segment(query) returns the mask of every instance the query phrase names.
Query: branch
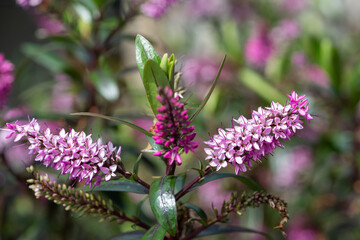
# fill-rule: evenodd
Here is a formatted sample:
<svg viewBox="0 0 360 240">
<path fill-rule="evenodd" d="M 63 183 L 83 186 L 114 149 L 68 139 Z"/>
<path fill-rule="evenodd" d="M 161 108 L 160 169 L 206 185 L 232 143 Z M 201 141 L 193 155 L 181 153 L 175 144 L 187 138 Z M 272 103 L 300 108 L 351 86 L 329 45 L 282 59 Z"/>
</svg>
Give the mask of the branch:
<svg viewBox="0 0 360 240">
<path fill-rule="evenodd" d="M 211 172 L 212 172 L 213 168 L 209 166 L 208 167 L 207 166 L 203 172 L 203 175 L 199 175 L 195 178 L 176 194 L 175 197 L 176 201 L 178 200 L 188 192 L 192 186 L 198 182 L 199 182 L 199 180 Z"/>
</svg>

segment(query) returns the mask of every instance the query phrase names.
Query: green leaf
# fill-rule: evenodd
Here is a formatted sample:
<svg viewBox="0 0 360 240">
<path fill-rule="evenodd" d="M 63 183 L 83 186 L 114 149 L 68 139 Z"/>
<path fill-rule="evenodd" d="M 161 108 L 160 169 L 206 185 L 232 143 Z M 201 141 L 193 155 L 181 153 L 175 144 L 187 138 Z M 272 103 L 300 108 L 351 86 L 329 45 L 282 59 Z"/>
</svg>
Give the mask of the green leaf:
<svg viewBox="0 0 360 240">
<path fill-rule="evenodd" d="M 158 87 L 161 86 L 161 87 L 170 86 L 169 81 L 166 75 L 162 69 L 160 67 L 158 63 L 152 60 L 147 60 L 145 64 L 143 75 L 143 82 L 148 100 L 154 114 L 156 115 L 157 113 L 157 108 L 161 107 L 161 103 L 155 98 L 158 94 Z"/>
<path fill-rule="evenodd" d="M 249 178 L 231 173 L 218 173 L 216 172 L 205 176 L 201 182 L 195 184 L 192 188 L 193 190 L 193 188 L 201 186 L 209 182 L 219 179 L 226 178 L 230 178 L 228 177 L 234 178 L 240 181 L 246 185 L 246 186 L 255 191 L 260 191 L 264 189 L 257 183 L 253 180 Z"/>
<path fill-rule="evenodd" d="M 144 152 L 149 152 L 153 153 L 157 151 L 162 150 L 162 146 L 155 143 L 155 141 L 152 137 L 148 136 L 146 136 L 147 139 L 150 145 L 152 146 L 153 150 L 147 150 Z"/>
<path fill-rule="evenodd" d="M 169 54 L 165 53 L 162 58 L 161 60 L 160 67 L 166 74 L 167 72 L 168 56 L 168 55 Z"/>
<path fill-rule="evenodd" d="M 138 158 L 135 163 L 133 168 L 133 172 L 137 175 L 138 174 L 138 170 L 140 162 L 142 157 L 142 153 L 140 153 Z"/>
<path fill-rule="evenodd" d="M 150 204 L 153 212 L 160 225 L 169 233 L 173 236 L 176 234 L 177 226 L 177 214 L 176 203 L 174 193 L 174 189 L 176 177 L 172 176 L 166 176 L 161 178 L 157 179 L 151 184 L 149 198 L 150 196 Z"/>
<path fill-rule="evenodd" d="M 193 204 L 189 203 L 185 203 L 184 206 L 186 206 L 186 207 L 191 209 L 195 211 L 200 218 L 206 222 L 207 222 L 207 218 L 208 220 L 206 213 L 199 207 Z"/>
<path fill-rule="evenodd" d="M 113 121 L 118 123 L 123 124 L 136 130 L 150 137 L 154 135 L 153 134 L 141 127 L 137 125 L 130 122 L 112 117 L 100 114 L 87 112 L 79 112 L 75 113 L 70 113 L 70 115 L 77 116 L 86 116 L 102 118 L 108 120 Z"/>
<path fill-rule="evenodd" d="M 106 191 L 125 192 L 131 192 L 141 194 L 147 194 L 150 192 L 147 188 L 140 184 L 136 182 L 130 180 L 124 179 L 119 179 L 121 180 L 117 180 L 108 182 L 102 182 L 99 186 L 92 189 L 85 187 L 84 188 L 85 191 Z"/>
<path fill-rule="evenodd" d="M 240 71 L 238 75 L 238 78 L 249 88 L 256 93 L 261 97 L 270 102 L 272 101 L 279 102 L 284 102 L 286 101 L 286 97 L 282 94 L 269 83 L 260 76 L 260 75 L 253 71 L 249 69 L 245 69 L 241 71 Z"/>
<path fill-rule="evenodd" d="M 198 234 L 195 238 L 206 236 L 215 235 L 215 234 L 232 233 L 237 232 L 250 233 L 254 233 L 259 234 L 263 236 L 267 239 L 270 240 L 272 239 L 270 235 L 263 232 L 262 232 L 247 228 L 238 226 L 220 225 L 214 225 L 207 228 L 203 231 Z"/>
<path fill-rule="evenodd" d="M 120 91 L 115 81 L 104 71 L 102 72 L 91 72 L 90 74 L 90 78 L 96 87 L 97 91 L 107 100 L 111 102 L 115 101 L 119 98 L 120 94 Z"/>
<path fill-rule="evenodd" d="M 164 239 L 165 233 L 166 235 L 166 230 L 161 226 L 158 224 L 157 224 L 152 227 L 145 233 L 141 239 L 142 240 L 159 240 Z"/>
<path fill-rule="evenodd" d="M 200 112 L 204 107 L 209 99 L 212 93 L 215 88 L 217 82 L 219 78 L 223 67 L 226 59 L 226 54 L 223 59 L 217 74 L 216 78 L 215 78 L 209 91 L 204 99 L 194 114 L 191 116 L 190 121 L 193 121 Z"/>
<path fill-rule="evenodd" d="M 135 43 L 136 59 L 140 74 L 141 78 L 143 78 L 143 73 L 146 61 L 149 59 L 155 60 L 159 65 L 161 61 L 161 59 L 149 41 L 142 36 L 138 34 L 136 37 Z"/>
<path fill-rule="evenodd" d="M 140 230 L 138 231 L 133 231 L 120 234 L 114 236 L 108 239 L 111 240 L 137 240 L 141 239 L 141 237 L 147 232 Z"/>
</svg>

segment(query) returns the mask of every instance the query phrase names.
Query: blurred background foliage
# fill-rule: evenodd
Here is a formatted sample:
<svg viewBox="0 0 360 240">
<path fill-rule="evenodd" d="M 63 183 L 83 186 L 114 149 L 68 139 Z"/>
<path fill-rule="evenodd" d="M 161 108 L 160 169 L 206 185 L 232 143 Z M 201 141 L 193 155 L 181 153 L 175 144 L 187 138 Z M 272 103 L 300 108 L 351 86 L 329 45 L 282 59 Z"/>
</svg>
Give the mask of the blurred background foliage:
<svg viewBox="0 0 360 240">
<path fill-rule="evenodd" d="M 174 53 L 177 58 L 176 71 L 182 73 L 181 84 L 186 91 L 183 96 L 195 108 L 202 100 L 215 77 L 223 55 L 227 54 L 228 58 L 214 93 L 204 110 L 195 121 L 198 141 L 204 141 L 221 126 L 231 127 L 231 118 L 241 114 L 247 117 L 259 106 L 268 106 L 272 100 L 285 104 L 287 94 L 294 90 L 309 97 L 310 112 L 316 116 L 291 142 L 287 142 L 284 149 L 280 149 L 246 174 L 260 183 L 268 191 L 283 197 L 289 204 L 290 220 L 287 226 L 288 240 L 315 240 L 360 239 L 360 166 L 360 46 L 358 42 L 360 34 L 359 20 L 360 2 L 356 0 L 185 0 L 175 3 L 163 17 L 155 19 L 146 16 L 139 10 L 143 1 L 127 0 L 44 0 L 33 6 L 22 7 L 13 0 L 2 0 L 0 4 L 0 50 L 15 66 L 15 78 L 7 103 L 0 110 L 0 122 L 2 126 L 7 122 L 19 119 L 27 121 L 28 117 L 36 116 L 45 125 L 55 130 L 63 127 L 86 131 L 123 147 L 122 159 L 127 167 L 134 165 L 140 150 L 147 146 L 146 139 L 130 129 L 101 119 L 69 116 L 70 112 L 93 112 L 129 120 L 147 129 L 152 126 L 151 114 L 136 65 L 134 41 L 136 34 L 141 34 L 151 41 L 159 54 Z M 26 146 L 17 146 L 4 139 L 6 132 L 0 132 L 0 239 L 105 239 L 120 232 L 132 230 L 131 224 L 99 223 L 97 218 L 76 216 L 45 200 L 36 200 L 31 192 L 27 189 L 25 167 L 34 161 L 26 152 Z M 201 206 L 210 212 L 212 203 L 218 207 L 231 191 L 244 189 L 243 185 L 230 181 L 214 181 L 186 197 L 190 202 Z M 281 234 L 272 228 L 279 222 L 278 217 L 270 208 L 249 209 L 243 216 L 233 216 L 233 224 L 269 232 L 276 239 L 281 239 Z M 163 166 L 149 154 L 144 154 L 139 173 L 151 182 L 151 176 L 164 174 Z M 192 170 L 205 155 L 200 148 L 195 155 L 187 156 L 176 172 L 187 172 L 189 176 L 197 174 Z M 114 196 L 122 208 L 136 212 L 136 203 L 141 201 L 141 195 L 121 195 Z M 152 218 L 147 200 L 141 209 L 143 217 Z M 214 236 L 209 239 L 231 239 L 241 234 Z M 257 240 L 262 236 L 242 234 L 240 239 Z M 60 182 L 72 183 L 52 172 L 53 178 Z"/>
</svg>

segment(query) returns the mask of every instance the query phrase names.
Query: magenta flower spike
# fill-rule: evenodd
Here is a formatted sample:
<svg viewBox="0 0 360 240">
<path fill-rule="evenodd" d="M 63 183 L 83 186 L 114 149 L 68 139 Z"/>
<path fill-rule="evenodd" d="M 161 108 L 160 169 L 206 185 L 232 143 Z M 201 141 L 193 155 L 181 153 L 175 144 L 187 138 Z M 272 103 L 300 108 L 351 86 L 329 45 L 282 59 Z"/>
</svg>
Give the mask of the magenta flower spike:
<svg viewBox="0 0 360 240">
<path fill-rule="evenodd" d="M 270 107 L 263 108 L 259 107 L 257 111 L 253 111 L 251 119 L 246 119 L 243 115 L 237 119 L 233 119 L 232 127 L 225 129 L 219 128 L 217 135 L 210 137 L 210 140 L 205 142 L 209 147 L 204 149 L 207 155 L 206 160 L 210 160 L 209 165 L 219 170 L 228 166 L 229 163 L 235 166 L 235 173 L 244 172 L 250 167 L 252 167 L 252 160 L 259 163 L 264 156 L 272 153 L 277 146 L 282 146 L 280 140 L 289 140 L 298 130 L 303 128 L 303 119 L 310 120 L 314 118 L 308 112 L 308 101 L 304 95 L 299 96 L 294 90 L 291 95 L 287 95 L 290 99 L 289 104 L 283 106 L 278 103 L 272 102 Z"/>
<path fill-rule="evenodd" d="M 87 135 L 83 132 L 77 132 L 72 129 L 69 133 L 62 129 L 58 135 L 52 134 L 49 128 L 42 132 L 36 119 L 32 119 L 29 124 L 23 125 L 19 125 L 17 121 L 14 123 L 7 123 L 7 127 L 12 132 L 6 137 L 9 138 L 15 135 L 15 143 L 25 137 L 29 144 L 29 154 L 36 154 L 35 160 L 40 162 L 47 167 L 55 168 L 57 170 L 61 170 L 61 174 L 69 174 L 69 179 L 76 179 L 80 182 L 85 179 L 85 185 L 99 185 L 102 180 L 108 181 L 114 176 L 117 169 L 117 163 L 120 159 L 121 147 L 116 150 L 111 141 L 104 145 L 101 138 L 94 142 L 92 140 L 91 135 Z"/>
<path fill-rule="evenodd" d="M 159 96 L 156 97 L 162 105 L 158 110 L 159 114 L 156 115 L 158 122 L 156 122 L 154 131 L 157 135 L 152 137 L 154 138 L 156 144 L 162 145 L 163 149 L 154 153 L 155 156 L 162 156 L 169 161 L 169 166 L 175 162 L 179 165 L 182 164 L 182 160 L 179 151 L 182 148 L 186 154 L 190 151 L 194 152 L 194 149 L 198 147 L 199 143 L 192 140 L 196 137 L 196 132 L 194 132 L 194 126 L 189 126 L 190 124 L 189 118 L 187 112 L 184 108 L 184 103 L 179 102 L 179 96 L 174 96 L 173 91 L 167 87 L 164 89 L 159 89 Z"/>
</svg>

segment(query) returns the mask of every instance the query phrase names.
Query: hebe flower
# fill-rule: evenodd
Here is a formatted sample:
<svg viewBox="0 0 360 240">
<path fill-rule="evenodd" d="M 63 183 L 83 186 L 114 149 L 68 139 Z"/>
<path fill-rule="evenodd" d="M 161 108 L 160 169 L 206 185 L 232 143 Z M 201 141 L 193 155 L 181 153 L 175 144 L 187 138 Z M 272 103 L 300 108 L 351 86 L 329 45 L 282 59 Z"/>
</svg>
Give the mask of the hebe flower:
<svg viewBox="0 0 360 240">
<path fill-rule="evenodd" d="M 52 134 L 49 128 L 42 132 L 36 119 L 33 119 L 29 124 L 21 125 L 16 122 L 12 124 L 7 123 L 7 127 L 12 132 L 6 137 L 9 138 L 15 135 L 15 143 L 25 137 L 29 144 L 29 154 L 36 154 L 35 161 L 39 161 L 45 166 L 54 168 L 57 170 L 61 170 L 61 174 L 65 174 L 69 173 L 69 179 L 78 179 L 79 182 L 85 179 L 85 185 L 99 185 L 102 180 L 109 181 L 115 174 L 117 167 L 117 162 L 120 160 L 121 146 L 115 154 L 116 149 L 110 141 L 107 145 L 103 145 L 101 138 L 94 142 L 92 140 L 91 135 L 87 135 L 83 132 L 77 132 L 72 129 L 69 133 L 62 129 L 58 135 Z"/>
<path fill-rule="evenodd" d="M 172 5 L 179 1 L 180 0 L 148 0 L 146 3 L 142 4 L 141 9 L 144 14 L 150 17 L 154 18 L 158 18 L 165 14 L 171 6 Z"/>
<path fill-rule="evenodd" d="M 41 4 L 42 0 L 16 0 L 17 4 L 23 7 L 35 7 Z"/>
<path fill-rule="evenodd" d="M 308 112 L 308 101 L 304 95 L 299 96 L 294 90 L 291 95 L 287 95 L 290 99 L 289 104 L 283 106 L 278 103 L 272 102 L 270 107 L 263 108 L 259 107 L 257 111 L 253 111 L 251 119 L 246 119 L 243 115 L 237 119 L 233 119 L 232 128 L 223 129 L 221 128 L 218 129 L 218 134 L 213 136 L 210 140 L 205 142 L 209 147 L 204 149 L 207 155 L 206 160 L 210 160 L 210 166 L 215 167 L 219 170 L 220 168 L 225 167 L 230 163 L 234 165 L 236 174 L 247 171 L 247 167 L 252 167 L 251 159 L 258 163 L 266 155 L 272 153 L 276 146 L 282 146 L 280 140 L 288 140 L 295 134 L 297 130 L 303 128 L 303 119 L 311 120 L 312 116 Z"/>
<path fill-rule="evenodd" d="M 3 54 L 0 53 L 0 108 L 6 104 L 8 93 L 10 92 L 12 83 L 14 79 L 13 71 L 14 67 L 13 64 L 5 59 Z"/>
<path fill-rule="evenodd" d="M 179 149 L 183 148 L 186 154 L 190 151 L 194 152 L 194 149 L 198 147 L 199 143 L 192 140 L 195 138 L 196 132 L 194 132 L 194 126 L 189 126 L 190 122 L 188 118 L 187 110 L 184 109 L 184 103 L 179 102 L 179 96 L 174 96 L 173 91 L 167 87 L 163 89 L 159 88 L 159 96 L 156 97 L 162 106 L 156 110 L 160 113 L 156 115 L 158 122 L 156 122 L 154 131 L 157 135 L 153 137 L 155 143 L 163 146 L 163 150 L 160 150 L 154 153 L 155 156 L 163 156 L 164 158 L 169 160 L 169 165 L 173 164 L 175 160 L 178 165 L 182 164 L 182 160 L 179 153 Z"/>
</svg>

